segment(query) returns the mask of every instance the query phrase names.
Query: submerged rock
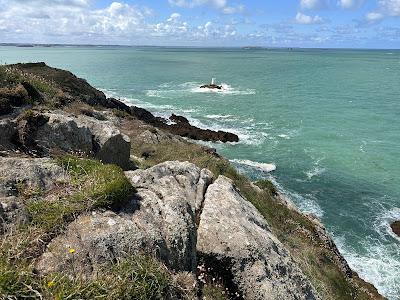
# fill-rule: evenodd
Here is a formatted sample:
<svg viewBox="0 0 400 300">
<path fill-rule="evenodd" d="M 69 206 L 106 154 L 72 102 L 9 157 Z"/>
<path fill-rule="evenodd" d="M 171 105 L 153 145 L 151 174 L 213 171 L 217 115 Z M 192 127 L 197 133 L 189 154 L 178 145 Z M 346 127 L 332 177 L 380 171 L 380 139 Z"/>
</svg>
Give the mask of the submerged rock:
<svg viewBox="0 0 400 300">
<path fill-rule="evenodd" d="M 253 205 L 242 197 L 234 187 L 232 181 L 221 175 L 208 189 L 206 193 L 198 230 L 198 237 L 197 250 L 211 268 L 220 268 L 222 273 L 230 272 L 226 280 L 231 281 L 230 285 L 235 286 L 244 299 L 318 299 L 318 295 L 305 276 L 296 265 L 286 249 L 271 232 L 265 220 Z"/>
<path fill-rule="evenodd" d="M 95 275 L 100 265 L 143 252 L 158 257 L 172 270 L 194 272 L 196 265 L 196 215 L 199 211 L 206 188 L 212 179 L 212 175 L 209 171 L 200 169 L 194 165 L 186 162 L 166 162 L 146 170 L 128 171 L 126 175 L 138 192 L 128 205 L 118 212 L 95 212 L 91 214 L 78 217 L 76 221 L 70 224 L 66 232 L 53 240 L 46 251 L 39 260 L 37 267 L 40 273 L 65 272 L 71 272 L 72 263 L 76 272 L 81 272 L 87 276 Z M 73 247 L 76 251 L 73 257 L 67 251 Z"/>
<path fill-rule="evenodd" d="M 394 222 L 390 225 L 393 232 L 400 237 L 400 221 L 396 221 Z"/>
</svg>

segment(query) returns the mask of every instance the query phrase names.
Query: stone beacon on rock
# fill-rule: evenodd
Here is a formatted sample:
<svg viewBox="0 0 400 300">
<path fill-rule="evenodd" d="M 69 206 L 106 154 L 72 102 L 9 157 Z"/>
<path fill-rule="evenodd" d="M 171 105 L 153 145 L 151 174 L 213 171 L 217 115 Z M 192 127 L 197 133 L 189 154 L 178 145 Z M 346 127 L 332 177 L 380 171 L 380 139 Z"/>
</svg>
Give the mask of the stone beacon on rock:
<svg viewBox="0 0 400 300">
<path fill-rule="evenodd" d="M 201 88 L 205 88 L 212 89 L 222 90 L 222 85 L 217 85 L 216 83 L 216 79 L 214 78 L 213 77 L 210 84 L 206 84 L 199 87 Z"/>
</svg>

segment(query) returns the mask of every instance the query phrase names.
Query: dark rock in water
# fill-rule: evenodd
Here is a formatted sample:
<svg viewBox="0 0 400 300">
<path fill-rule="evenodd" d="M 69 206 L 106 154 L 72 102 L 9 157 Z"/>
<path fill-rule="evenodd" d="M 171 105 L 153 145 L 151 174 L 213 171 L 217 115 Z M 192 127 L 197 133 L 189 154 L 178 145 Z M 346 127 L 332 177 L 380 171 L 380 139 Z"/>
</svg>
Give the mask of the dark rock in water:
<svg viewBox="0 0 400 300">
<path fill-rule="evenodd" d="M 207 85 L 203 85 L 199 87 L 201 88 L 216 89 L 221 90 L 222 88 L 222 86 L 214 84 L 205 84 Z"/>
<path fill-rule="evenodd" d="M 396 221 L 394 222 L 390 225 L 393 232 L 400 237 L 400 221 Z"/>
<path fill-rule="evenodd" d="M 176 124 L 168 124 L 167 120 L 163 118 L 159 117 L 155 117 L 152 113 L 142 108 L 131 106 L 130 109 L 130 114 L 143 121 L 154 126 L 165 130 L 173 134 L 192 139 L 197 140 L 210 141 L 233 142 L 238 142 L 239 140 L 238 136 L 232 133 L 220 131 L 214 131 L 207 129 L 202 129 L 194 126 L 190 124 L 187 118 L 173 114 L 169 119 L 172 121 L 176 122 Z"/>
<path fill-rule="evenodd" d="M 176 115 L 174 114 L 173 113 L 169 119 L 174 122 L 179 123 L 186 123 L 190 124 L 189 123 L 188 119 L 182 116 Z"/>
</svg>

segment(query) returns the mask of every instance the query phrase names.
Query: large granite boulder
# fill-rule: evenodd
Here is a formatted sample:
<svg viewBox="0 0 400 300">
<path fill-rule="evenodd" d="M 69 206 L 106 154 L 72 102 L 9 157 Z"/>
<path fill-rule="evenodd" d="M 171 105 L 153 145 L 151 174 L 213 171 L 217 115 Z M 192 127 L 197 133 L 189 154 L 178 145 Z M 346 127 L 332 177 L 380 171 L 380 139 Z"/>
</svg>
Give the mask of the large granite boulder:
<svg viewBox="0 0 400 300">
<path fill-rule="evenodd" d="M 207 187 L 212 179 L 212 175 L 209 171 L 200 169 L 192 164 L 185 162 L 167 162 L 145 170 L 130 171 L 125 173 L 137 191 L 135 197 L 119 212 L 96 212 L 78 217 L 76 221 L 70 224 L 66 232 L 53 240 L 46 251 L 38 261 L 37 268 L 40 273 L 51 273 L 56 271 L 67 272 L 78 272 L 86 276 L 94 275 L 101 265 L 105 263 L 115 261 L 121 258 L 139 253 L 145 253 L 156 256 L 166 264 L 171 270 L 195 272 L 196 263 L 196 222 L 203 197 Z M 76 249 L 72 256 L 69 252 L 70 248 Z"/>
<path fill-rule="evenodd" d="M 101 121 L 85 115 L 73 116 L 60 112 L 39 114 L 31 113 L 28 117 L 24 117 L 19 120 L 19 138 L 22 144 L 28 149 L 33 148 L 39 149 L 39 151 L 47 153 L 53 149 L 60 149 L 67 152 L 76 152 L 91 155 L 105 163 L 117 164 L 123 168 L 129 167 L 130 151 L 130 139 L 120 131 L 111 121 Z"/>
<path fill-rule="evenodd" d="M 206 267 L 215 268 L 223 268 L 222 273 L 231 273 L 226 280 L 232 280 L 231 284 L 235 286 L 240 294 L 246 299 L 319 299 L 310 283 L 297 266 L 286 249 L 271 232 L 265 220 L 251 203 L 244 199 L 235 188 L 231 180 L 221 175 L 213 184 L 208 187 L 204 202 L 198 230 L 198 239 L 197 248 L 200 255 L 212 265 Z"/>
<path fill-rule="evenodd" d="M 18 189 L 17 185 L 26 187 L 24 188 L 36 189 L 44 192 L 49 190 L 55 186 L 55 181 L 64 182 L 68 177 L 63 168 L 59 166 L 52 160 L 48 158 L 35 158 L 13 157 L 0 157 L 0 197 L 15 196 L 18 194 Z"/>
</svg>

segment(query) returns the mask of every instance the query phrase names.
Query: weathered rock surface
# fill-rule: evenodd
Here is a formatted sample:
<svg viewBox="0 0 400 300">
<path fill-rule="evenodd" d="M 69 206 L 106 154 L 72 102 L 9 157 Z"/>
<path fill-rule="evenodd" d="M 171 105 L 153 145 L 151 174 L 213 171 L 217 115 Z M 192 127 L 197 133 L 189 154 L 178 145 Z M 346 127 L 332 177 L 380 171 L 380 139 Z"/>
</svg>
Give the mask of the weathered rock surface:
<svg viewBox="0 0 400 300">
<path fill-rule="evenodd" d="M 175 124 L 168 124 L 168 120 L 160 117 L 156 117 L 150 112 L 142 108 L 132 106 L 130 109 L 130 114 L 134 116 L 138 119 L 151 125 L 169 132 L 173 134 L 178 135 L 183 137 L 187 137 L 194 140 L 212 141 L 231 142 L 239 142 L 239 137 L 235 134 L 231 133 L 222 131 L 215 131 L 207 129 L 202 129 L 192 125 L 189 122 L 185 117 L 173 114 L 171 115 L 170 120 L 176 122 Z"/>
<path fill-rule="evenodd" d="M 98 159 L 105 163 L 111 163 L 116 164 L 124 168 L 128 166 L 130 155 L 130 141 L 128 137 L 120 132 L 118 128 L 111 122 L 107 121 L 102 121 L 83 115 L 77 117 L 73 116 L 69 116 L 63 113 L 46 113 L 19 120 L 19 136 L 22 143 L 26 148 L 37 147 L 42 151 L 47 152 L 53 149 L 59 149 L 69 152 L 76 152 L 88 154 L 92 154 Z"/>
<path fill-rule="evenodd" d="M 243 198 L 234 187 L 230 179 L 221 176 L 208 188 L 204 202 L 198 232 L 198 239 L 197 248 L 201 255 L 213 262 L 213 268 L 220 267 L 231 272 L 232 276 L 232 284 L 236 285 L 239 291 L 245 299 L 318 299 L 316 292 L 303 274 L 298 268 L 284 247 L 270 231 L 267 223 L 254 206 Z"/>
<path fill-rule="evenodd" d="M 73 263 L 75 272 L 81 272 L 88 276 L 93 275 L 101 264 L 119 259 L 128 255 L 132 255 L 142 252 L 157 256 L 170 268 L 177 271 L 194 271 L 196 266 L 196 214 L 199 210 L 206 188 L 212 179 L 212 175 L 209 171 L 200 169 L 192 164 L 185 162 L 167 162 L 145 170 L 130 171 L 125 173 L 137 190 L 137 196 L 119 213 L 109 211 L 94 213 L 90 215 L 81 216 L 74 222 L 70 224 L 66 233 L 53 240 L 37 264 L 38 271 L 42 273 L 70 270 Z M 68 252 L 70 247 L 76 250 L 73 259 Z"/>
<path fill-rule="evenodd" d="M 18 184 L 23 184 L 25 188 L 38 189 L 42 191 L 46 191 L 54 187 L 54 183 L 57 181 L 65 181 L 67 177 L 63 168 L 55 164 L 54 161 L 48 158 L 34 158 L 12 157 L 0 157 L 0 197 L 14 196 L 18 195 L 18 190 L 16 186 Z"/>
<path fill-rule="evenodd" d="M 5 120 L 0 120 L 0 151 L 8 150 L 12 150 L 16 147 L 15 143 L 18 139 L 18 134 L 17 127 L 16 123 L 12 120 L 8 119 L 3 119 Z"/>
<path fill-rule="evenodd" d="M 396 221 L 394 222 L 390 225 L 393 232 L 400 237 L 400 221 Z"/>
<path fill-rule="evenodd" d="M 16 226 L 21 223 L 27 221 L 27 215 L 22 197 L 34 194 L 38 194 L 43 193 L 55 187 L 58 182 L 65 182 L 69 179 L 62 167 L 58 166 L 51 159 L 45 158 L 0 157 L 0 231 L 2 231 L 5 224 Z"/>
</svg>

